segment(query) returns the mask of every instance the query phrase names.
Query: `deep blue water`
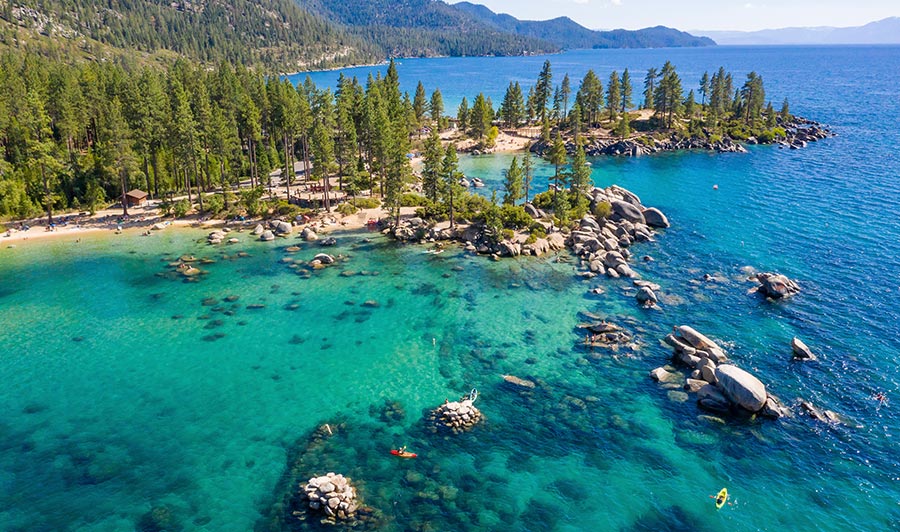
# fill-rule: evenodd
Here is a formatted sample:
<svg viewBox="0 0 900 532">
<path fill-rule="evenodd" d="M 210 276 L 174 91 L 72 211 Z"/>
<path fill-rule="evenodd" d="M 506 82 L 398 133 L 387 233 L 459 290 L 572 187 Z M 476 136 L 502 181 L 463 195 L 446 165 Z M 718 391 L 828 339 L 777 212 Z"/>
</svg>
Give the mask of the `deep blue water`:
<svg viewBox="0 0 900 532">
<path fill-rule="evenodd" d="M 243 233 L 238 248 L 210 249 L 199 232 L 89 237 L 0 248 L 0 394 L 6 415 L 0 420 L 0 530 L 267 530 L 292 460 L 300 477 L 334 470 L 351 476 L 391 530 L 893 530 L 900 527 L 900 420 L 900 309 L 899 241 L 900 47 L 723 47 L 691 50 L 578 51 L 550 57 L 557 77 L 568 70 L 574 81 L 592 67 L 604 81 L 612 69 L 630 68 L 635 79 L 671 58 L 688 86 L 721 64 L 741 78 L 752 68 L 762 75 L 773 103 L 789 97 L 794 112 L 829 124 L 840 135 L 798 151 L 753 146 L 748 154 L 677 153 L 650 157 L 593 159 L 595 183 L 623 185 L 666 213 L 673 227 L 632 251 L 656 259 L 635 268 L 663 288 L 661 311 L 638 310 L 625 281 L 579 281 L 572 266 L 533 258 L 492 262 L 453 251 L 435 257 L 364 233 L 340 234 L 337 250 L 348 261 L 304 280 L 283 259 L 305 260 L 321 250 L 310 245 L 292 256 L 279 244 L 251 242 Z M 658 342 L 676 324 L 689 324 L 725 344 L 736 363 L 754 372 L 788 405 L 802 398 L 846 416 L 848 425 L 826 425 L 801 416 L 778 421 L 714 420 L 649 380 L 648 371 L 667 362 L 668 350 Z M 406 89 L 441 87 L 449 108 L 484 89 L 498 102 L 509 80 L 532 81 L 545 58 L 402 60 L 399 70 Z M 633 356 L 593 356 L 574 348 L 579 310 L 604 314 L 628 324 L 642 346 Z M 438 439 L 423 429 L 422 412 L 476 386 L 487 422 L 469 435 Z M 744 266 L 780 271 L 798 280 L 803 292 L 789 301 L 773 304 L 747 294 Z M 161 276 L 169 259 L 185 253 L 216 258 L 201 283 L 188 284 Z M 463 170 L 497 188 L 512 155 L 463 157 Z M 501 374 L 514 374 L 541 382 L 535 393 L 523 397 L 501 384 Z M 820 356 L 819 363 L 791 363 L 789 341 L 796 334 Z M 310 432 L 324 422 L 335 424 L 336 436 L 303 455 Z M 385 450 L 407 443 L 421 458 L 397 463 Z M 716 512 L 709 497 L 727 485 L 734 503 Z M 547 166 L 539 165 L 536 188 L 546 188 Z M 315 73 L 319 85 L 336 79 L 337 72 Z M 593 285 L 606 288 L 604 297 L 586 294 Z M 871 397 L 879 391 L 890 398 L 882 407 Z M 234 305 L 222 302 L 228 293 L 241 296 Z M 717 282 L 700 282 L 704 273 L 716 274 Z M 234 260 L 239 248 L 253 256 Z"/>
</svg>

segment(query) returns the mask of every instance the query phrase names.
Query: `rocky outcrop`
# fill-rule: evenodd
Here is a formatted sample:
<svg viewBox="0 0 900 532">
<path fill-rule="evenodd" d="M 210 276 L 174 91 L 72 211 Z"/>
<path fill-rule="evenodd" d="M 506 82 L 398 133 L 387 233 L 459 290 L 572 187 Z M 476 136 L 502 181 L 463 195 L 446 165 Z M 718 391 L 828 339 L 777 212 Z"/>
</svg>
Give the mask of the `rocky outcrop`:
<svg viewBox="0 0 900 532">
<path fill-rule="evenodd" d="M 227 235 L 224 231 L 214 231 L 209 234 L 207 238 L 207 242 L 211 245 L 217 245 L 222 243 L 225 239 Z"/>
<path fill-rule="evenodd" d="M 303 240 L 308 241 L 316 241 L 318 238 L 318 236 L 314 230 L 309 227 L 305 227 L 302 231 L 300 235 Z"/>
<path fill-rule="evenodd" d="M 754 278 L 759 284 L 756 291 L 765 297 L 773 299 L 781 299 L 799 293 L 800 287 L 795 282 L 780 273 L 757 273 Z"/>
<path fill-rule="evenodd" d="M 797 360 L 804 360 L 813 361 L 818 359 L 812 352 L 807 345 L 798 338 L 794 337 L 791 342 L 791 346 L 793 354 L 793 358 Z"/>
<path fill-rule="evenodd" d="M 351 479 L 347 478 L 340 474 L 330 472 L 325 475 L 311 478 L 305 485 L 301 485 L 302 496 L 308 501 L 308 507 L 311 512 L 323 514 L 331 519 L 331 524 L 340 521 L 347 521 L 353 519 L 359 507 L 356 488 L 350 483 Z"/>
<path fill-rule="evenodd" d="M 791 414 L 777 398 L 768 394 L 765 386 L 758 378 L 730 362 L 724 350 L 713 340 L 689 326 L 676 326 L 671 334 L 665 337 L 664 342 L 673 348 L 673 357 L 676 362 L 685 365 L 691 373 L 683 388 L 690 393 L 697 393 L 697 402 L 699 407 L 705 410 L 721 414 L 732 412 L 757 413 L 762 416 L 776 419 Z"/>
<path fill-rule="evenodd" d="M 666 216 L 657 208 L 650 207 L 644 209 L 642 212 L 647 225 L 654 228 L 667 228 L 671 226 Z"/>
<path fill-rule="evenodd" d="M 835 135 L 830 129 L 819 123 L 800 117 L 793 117 L 784 122 L 779 116 L 778 125 L 786 131 L 784 136 L 764 139 L 753 137 L 740 141 L 726 136 L 714 141 L 708 138 L 696 137 L 685 137 L 678 133 L 672 133 L 668 138 L 658 138 L 658 134 L 644 134 L 625 139 L 615 137 L 593 138 L 584 146 L 585 154 L 592 157 L 603 156 L 628 156 L 633 157 L 664 152 L 686 150 L 704 150 L 722 153 L 747 153 L 746 149 L 741 142 L 752 145 L 761 144 L 777 144 L 795 149 L 804 148 L 809 144 Z M 539 140 L 532 145 L 531 151 L 541 156 L 545 156 L 553 145 L 551 141 Z M 575 155 L 576 145 L 573 140 L 569 140 L 564 144 L 568 155 Z"/>
<path fill-rule="evenodd" d="M 626 220 L 632 223 L 638 223 L 645 224 L 646 222 L 641 210 L 636 206 L 630 203 L 617 199 L 613 199 L 610 201 L 612 209 L 612 219 L 615 221 Z"/>
<path fill-rule="evenodd" d="M 275 236 L 273 232 L 270 230 L 264 230 L 260 235 L 260 240 L 263 241 L 271 241 L 275 240 Z"/>
<path fill-rule="evenodd" d="M 644 307 L 652 307 L 658 303 L 658 298 L 654 291 L 650 288 L 646 286 L 640 288 L 635 297 L 639 304 Z"/>
<path fill-rule="evenodd" d="M 264 233 L 265 229 L 262 224 L 257 224 L 252 232 L 253 235 L 258 236 L 262 235 Z"/>
<path fill-rule="evenodd" d="M 756 377 L 734 365 L 723 364 L 716 368 L 717 386 L 731 402 L 751 412 L 756 412 L 762 409 L 767 399 L 766 387 Z"/>
<path fill-rule="evenodd" d="M 478 408 L 474 406 L 472 399 L 464 398 L 459 401 L 447 402 L 432 411 L 430 415 L 430 420 L 433 427 L 436 431 L 448 431 L 455 434 L 470 430 L 483 420 L 483 416 Z"/>
<path fill-rule="evenodd" d="M 581 259 L 581 265 L 592 274 L 603 275 L 614 278 L 638 278 L 637 274 L 627 262 L 632 257 L 628 249 L 635 242 L 651 241 L 653 237 L 653 230 L 647 223 L 643 213 L 647 210 L 636 195 L 620 187 L 612 186 L 606 189 L 596 188 L 591 192 L 591 211 L 602 215 L 587 214 L 580 220 L 577 228 L 571 231 L 567 240 L 567 244 L 573 253 Z M 650 297 L 646 290 L 641 297 Z M 601 216 L 606 212 L 610 213 L 608 217 Z"/>
<path fill-rule="evenodd" d="M 270 226 L 274 232 L 278 235 L 288 235 L 292 233 L 293 228 L 291 224 L 287 222 L 280 220 L 275 220 L 270 222 Z"/>
<path fill-rule="evenodd" d="M 310 263 L 313 268 L 317 268 L 327 266 L 335 263 L 336 259 L 332 256 L 324 253 L 320 253 L 315 256 Z"/>
</svg>

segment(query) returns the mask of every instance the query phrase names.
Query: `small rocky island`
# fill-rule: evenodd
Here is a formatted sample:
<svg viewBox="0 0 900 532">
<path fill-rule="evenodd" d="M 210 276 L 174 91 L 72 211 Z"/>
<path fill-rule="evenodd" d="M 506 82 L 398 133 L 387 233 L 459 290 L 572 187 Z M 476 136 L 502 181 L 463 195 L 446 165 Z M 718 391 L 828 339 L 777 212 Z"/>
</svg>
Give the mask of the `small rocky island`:
<svg viewBox="0 0 900 532">
<path fill-rule="evenodd" d="M 348 521 L 353 519 L 359 507 L 356 490 L 349 479 L 340 474 L 330 472 L 325 475 L 311 478 L 306 484 L 301 486 L 301 490 L 308 501 L 308 506 L 311 511 L 324 514 L 326 518 L 323 522 L 334 525 L 336 521 Z"/>
<path fill-rule="evenodd" d="M 449 432 L 456 434 L 470 430 L 483 420 L 483 416 L 479 409 L 473 405 L 474 399 L 470 394 L 457 401 L 447 401 L 432 411 L 429 416 L 430 424 L 435 432 Z"/>
<path fill-rule="evenodd" d="M 777 398 L 768 393 L 766 387 L 757 377 L 733 364 L 728 358 L 724 350 L 715 342 L 689 326 L 677 326 L 663 341 L 673 348 L 673 359 L 676 364 L 687 367 L 690 373 L 683 386 L 686 391 L 697 394 L 697 403 L 700 408 L 718 414 L 757 414 L 767 418 L 776 419 L 789 414 L 789 410 L 783 406 Z M 684 378 L 675 368 L 659 367 L 650 372 L 651 378 L 663 384 L 679 384 Z"/>
</svg>

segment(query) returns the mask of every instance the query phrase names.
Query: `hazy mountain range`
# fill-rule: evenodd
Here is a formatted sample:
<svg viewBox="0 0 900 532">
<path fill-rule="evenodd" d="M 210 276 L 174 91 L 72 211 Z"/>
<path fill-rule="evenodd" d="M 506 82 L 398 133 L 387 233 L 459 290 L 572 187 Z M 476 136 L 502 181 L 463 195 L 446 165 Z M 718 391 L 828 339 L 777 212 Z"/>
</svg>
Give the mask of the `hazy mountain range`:
<svg viewBox="0 0 900 532">
<path fill-rule="evenodd" d="M 706 36 L 712 38 L 720 45 L 762 45 L 797 44 L 900 44 L 900 17 L 892 17 L 856 27 L 801 27 L 774 29 L 747 32 L 735 31 L 712 31 L 694 30 L 693 34 Z"/>
</svg>

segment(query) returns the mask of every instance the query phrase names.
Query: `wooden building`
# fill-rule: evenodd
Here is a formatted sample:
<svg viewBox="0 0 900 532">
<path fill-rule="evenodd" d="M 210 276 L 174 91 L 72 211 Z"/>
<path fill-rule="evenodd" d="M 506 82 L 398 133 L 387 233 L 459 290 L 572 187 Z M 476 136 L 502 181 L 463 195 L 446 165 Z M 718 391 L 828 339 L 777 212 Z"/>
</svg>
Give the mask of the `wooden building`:
<svg viewBox="0 0 900 532">
<path fill-rule="evenodd" d="M 145 192 L 138 189 L 135 189 L 125 194 L 125 200 L 128 207 L 143 206 L 146 202 L 149 194 Z"/>
</svg>

